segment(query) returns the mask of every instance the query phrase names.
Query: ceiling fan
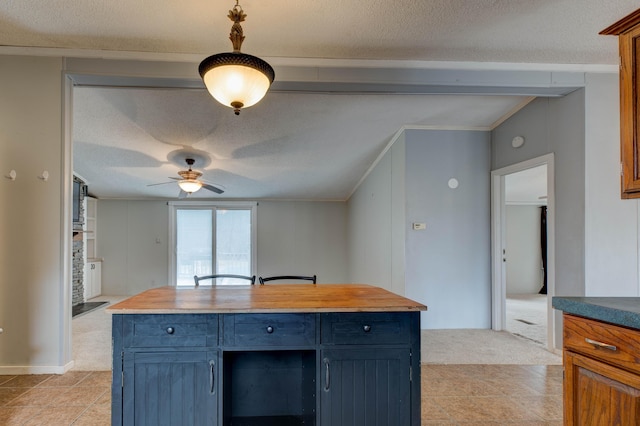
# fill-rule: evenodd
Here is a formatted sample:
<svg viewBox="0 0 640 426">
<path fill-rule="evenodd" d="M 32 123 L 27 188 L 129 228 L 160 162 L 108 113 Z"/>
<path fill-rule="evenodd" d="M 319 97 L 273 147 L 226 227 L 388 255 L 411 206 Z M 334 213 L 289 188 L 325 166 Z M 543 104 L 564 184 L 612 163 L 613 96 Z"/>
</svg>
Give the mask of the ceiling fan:
<svg viewBox="0 0 640 426">
<path fill-rule="evenodd" d="M 178 198 L 186 198 L 186 197 L 202 188 L 209 190 L 218 194 L 222 194 L 224 190 L 211 184 L 199 179 L 202 175 L 201 172 L 193 170 L 192 167 L 195 162 L 195 160 L 191 158 L 184 159 L 189 167 L 188 170 L 177 171 L 180 178 L 174 177 L 170 177 L 168 178 L 177 181 L 180 191 Z M 174 182 L 164 182 L 162 183 L 146 185 L 149 186 L 153 186 L 166 184 Z"/>
</svg>

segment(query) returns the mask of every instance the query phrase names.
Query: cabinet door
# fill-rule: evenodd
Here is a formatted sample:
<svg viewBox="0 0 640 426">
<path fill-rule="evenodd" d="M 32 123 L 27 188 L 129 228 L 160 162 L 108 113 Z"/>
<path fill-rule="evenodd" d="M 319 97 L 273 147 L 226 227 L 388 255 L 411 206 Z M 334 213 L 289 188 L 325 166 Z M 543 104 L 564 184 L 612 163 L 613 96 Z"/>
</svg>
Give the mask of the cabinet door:
<svg viewBox="0 0 640 426">
<path fill-rule="evenodd" d="M 622 198 L 640 198 L 640 125 L 639 118 L 640 108 L 640 26 L 620 35 L 619 43 L 621 59 L 620 84 L 621 150 L 622 174 L 621 178 L 622 184 Z"/>
<path fill-rule="evenodd" d="M 123 425 L 147 425 L 151 426 L 162 425 L 217 425 L 218 416 L 218 354 L 214 351 L 177 352 L 124 352 Z"/>
<path fill-rule="evenodd" d="M 410 424 L 410 349 L 391 349 L 369 348 L 367 349 L 339 349 L 323 350 L 321 357 L 321 424 L 325 426 L 401 426 Z"/>
<path fill-rule="evenodd" d="M 611 425 L 640 425 L 640 377 L 634 374 L 593 359 L 565 350 L 564 361 L 565 368 L 564 395 L 564 425 L 592 426 Z"/>
</svg>

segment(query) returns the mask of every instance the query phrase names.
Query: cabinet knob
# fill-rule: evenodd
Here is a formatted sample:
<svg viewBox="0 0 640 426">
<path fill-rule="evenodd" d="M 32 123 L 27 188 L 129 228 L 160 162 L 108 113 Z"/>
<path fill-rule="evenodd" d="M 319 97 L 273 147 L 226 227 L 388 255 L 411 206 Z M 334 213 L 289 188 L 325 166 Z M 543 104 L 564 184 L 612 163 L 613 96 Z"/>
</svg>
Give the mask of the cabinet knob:
<svg viewBox="0 0 640 426">
<path fill-rule="evenodd" d="M 173 327 L 167 327 L 166 330 L 167 334 L 174 334 L 175 330 Z"/>
<path fill-rule="evenodd" d="M 267 333 L 271 334 L 272 333 L 274 332 L 274 328 L 271 326 L 267 326 L 266 329 Z"/>
<path fill-rule="evenodd" d="M 371 330 L 371 326 L 369 325 L 364 325 L 363 328 L 364 332 L 370 332 Z"/>
</svg>

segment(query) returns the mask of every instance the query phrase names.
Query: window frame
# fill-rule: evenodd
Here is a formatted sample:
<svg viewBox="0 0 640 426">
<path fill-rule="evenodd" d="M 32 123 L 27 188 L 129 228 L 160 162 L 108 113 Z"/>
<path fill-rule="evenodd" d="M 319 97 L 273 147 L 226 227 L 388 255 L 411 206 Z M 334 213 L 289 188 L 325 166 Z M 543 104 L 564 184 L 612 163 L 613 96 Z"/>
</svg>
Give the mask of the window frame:
<svg viewBox="0 0 640 426">
<path fill-rule="evenodd" d="M 177 210 L 182 209 L 210 209 L 214 211 L 213 235 L 214 249 L 214 257 L 217 261 L 215 250 L 216 232 L 216 214 L 217 210 L 250 210 L 251 230 L 251 271 L 249 275 L 254 275 L 257 270 L 257 202 L 239 201 L 171 201 L 167 203 L 169 210 L 169 214 L 168 269 L 169 285 L 177 287 L 177 278 L 176 274 L 177 266 Z"/>
</svg>

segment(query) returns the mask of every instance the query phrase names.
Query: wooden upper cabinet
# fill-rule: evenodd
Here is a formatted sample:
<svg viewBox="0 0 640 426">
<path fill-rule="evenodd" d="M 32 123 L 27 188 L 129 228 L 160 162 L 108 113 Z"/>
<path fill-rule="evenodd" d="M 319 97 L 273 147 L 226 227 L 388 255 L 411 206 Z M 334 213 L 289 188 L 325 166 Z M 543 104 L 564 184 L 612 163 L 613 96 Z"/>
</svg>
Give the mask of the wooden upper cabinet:
<svg viewBox="0 0 640 426">
<path fill-rule="evenodd" d="M 634 198 L 640 198 L 640 71 L 640 8 L 599 33 L 603 35 L 617 35 L 619 39 L 620 65 L 620 99 L 621 153 L 621 197 L 625 199 Z"/>
</svg>

